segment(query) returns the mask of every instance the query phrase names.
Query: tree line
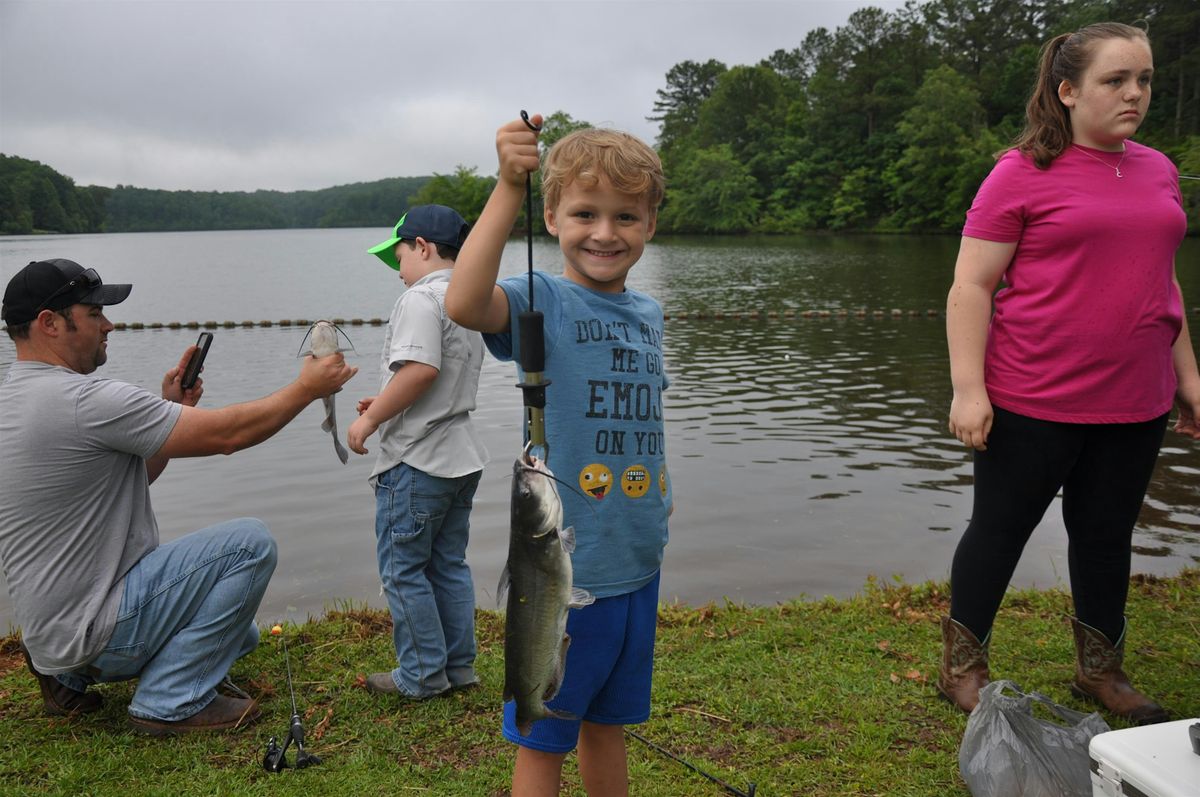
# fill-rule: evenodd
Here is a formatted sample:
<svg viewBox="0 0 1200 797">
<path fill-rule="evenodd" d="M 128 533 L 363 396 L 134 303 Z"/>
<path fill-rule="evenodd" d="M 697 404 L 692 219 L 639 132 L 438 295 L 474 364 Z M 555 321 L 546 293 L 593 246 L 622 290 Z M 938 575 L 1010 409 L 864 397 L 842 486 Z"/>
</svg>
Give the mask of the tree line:
<svg viewBox="0 0 1200 797">
<path fill-rule="evenodd" d="M 428 176 L 393 178 L 308 191 L 211 192 L 158 190 L 119 185 L 114 188 L 75 185 L 74 181 L 41 162 L 0 154 L 0 234 L 28 234 L 36 232 L 79 233 L 345 227 L 391 227 L 411 198 L 432 178 Z"/>
<path fill-rule="evenodd" d="M 669 183 L 659 220 L 659 233 L 793 233 L 823 231 L 956 232 L 977 189 L 1000 151 L 1020 132 L 1041 46 L 1053 36 L 1096 21 L 1115 20 L 1147 26 L 1155 54 L 1153 100 L 1137 139 L 1168 154 L 1183 173 L 1200 177 L 1200 7 L 1192 0 L 912 0 L 893 13 L 869 6 L 855 11 L 841 28 L 811 30 L 793 50 L 778 49 L 753 65 L 727 65 L 717 60 L 679 62 L 668 71 L 648 119 L 658 123 L 657 146 Z M 36 162 L 0 155 L 0 232 L 60 231 L 74 232 L 392 225 L 399 208 L 428 201 L 451 205 L 472 222 L 477 219 L 496 179 L 461 164 L 450 174 L 386 180 L 305 192 L 172 192 L 126 187 L 76 187 L 71 180 Z M 542 136 L 543 151 L 571 130 L 590 125 L 560 110 L 548 116 Z M 1200 233 L 1200 180 L 1181 180 L 1191 233 Z M 535 178 L 535 222 L 540 227 L 540 192 Z"/>
<path fill-rule="evenodd" d="M 728 67 L 717 61 L 679 63 L 668 72 L 651 117 L 660 123 L 659 148 L 671 184 L 660 222 L 663 229 L 681 232 L 797 232 L 809 230 L 951 231 L 959 229 L 976 190 L 994 163 L 994 154 L 1008 145 L 1024 125 L 1024 107 L 1034 82 L 1041 45 L 1056 35 L 1096 21 L 1114 20 L 1147 26 L 1154 52 L 1153 100 L 1137 139 L 1163 151 L 1185 172 L 1200 176 L 1200 7 L 1192 0 L 936 0 L 910 3 L 894 13 L 863 7 L 837 30 L 814 29 L 796 49 L 775 51 L 756 65 Z M 1200 192 L 1195 181 L 1184 181 L 1192 231 L 1200 230 Z"/>
</svg>

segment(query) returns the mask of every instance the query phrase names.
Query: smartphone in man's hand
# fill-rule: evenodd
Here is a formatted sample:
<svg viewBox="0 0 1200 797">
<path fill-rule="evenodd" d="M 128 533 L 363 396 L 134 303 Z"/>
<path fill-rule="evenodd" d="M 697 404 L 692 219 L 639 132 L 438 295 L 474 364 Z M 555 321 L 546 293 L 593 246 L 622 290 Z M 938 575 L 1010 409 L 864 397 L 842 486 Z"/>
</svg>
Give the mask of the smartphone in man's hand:
<svg viewBox="0 0 1200 797">
<path fill-rule="evenodd" d="M 191 356 L 185 368 L 181 382 L 182 389 L 187 390 L 192 388 L 195 384 L 203 365 L 213 338 L 212 334 L 208 332 L 201 332 L 197 342 L 197 348 Z"/>
</svg>

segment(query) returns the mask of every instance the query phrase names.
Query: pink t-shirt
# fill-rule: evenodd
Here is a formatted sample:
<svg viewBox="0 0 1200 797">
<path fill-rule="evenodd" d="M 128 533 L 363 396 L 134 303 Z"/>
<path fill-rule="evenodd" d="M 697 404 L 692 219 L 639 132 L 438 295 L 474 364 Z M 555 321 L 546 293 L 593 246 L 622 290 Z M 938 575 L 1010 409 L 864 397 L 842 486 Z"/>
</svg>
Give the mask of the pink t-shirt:
<svg viewBox="0 0 1200 797">
<path fill-rule="evenodd" d="M 1114 172 L 1119 154 L 1070 147 L 1044 171 L 1016 150 L 1004 153 L 982 185 L 968 214 L 962 235 L 995 242 L 1017 242 L 1017 247 L 995 298 L 985 357 L 985 383 L 992 403 L 1004 409 L 1038 419 L 1074 423 L 1133 423 L 1152 419 L 1170 410 L 1176 386 L 1171 350 L 1182 324 L 1182 302 L 1173 285 L 1174 257 L 1187 229 L 1176 168 L 1162 153 L 1128 140 L 1119 178 Z"/>
</svg>

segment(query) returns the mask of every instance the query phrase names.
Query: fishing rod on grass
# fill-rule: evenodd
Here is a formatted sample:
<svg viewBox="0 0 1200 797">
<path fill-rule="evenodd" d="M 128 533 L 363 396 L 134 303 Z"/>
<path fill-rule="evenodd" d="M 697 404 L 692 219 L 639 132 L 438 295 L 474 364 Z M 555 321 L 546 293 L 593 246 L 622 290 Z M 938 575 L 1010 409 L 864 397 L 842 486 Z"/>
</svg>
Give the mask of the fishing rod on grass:
<svg viewBox="0 0 1200 797">
<path fill-rule="evenodd" d="M 266 771 L 277 773 L 290 766 L 285 756 L 288 746 L 294 742 L 297 750 L 295 768 L 301 769 L 320 764 L 322 759 L 304 749 L 304 740 L 305 732 L 297 708 L 290 667 L 286 638 L 282 637 L 282 641 L 285 658 L 287 681 L 292 707 L 292 713 L 288 732 L 283 744 L 279 745 L 277 737 L 270 737 L 263 760 L 263 767 Z M 272 628 L 272 635 L 282 636 L 282 627 L 277 625 Z"/>
<path fill-rule="evenodd" d="M 743 791 L 702 770 L 685 760 L 626 727 L 624 732 L 652 749 L 679 763 L 710 781 L 723 788 L 727 793 L 736 797 L 755 797 L 756 791 L 756 786 L 753 782 L 749 782 L 748 791 Z"/>
<path fill-rule="evenodd" d="M 518 326 L 520 357 L 520 364 L 524 379 L 516 385 L 523 393 L 529 441 L 526 452 L 541 449 L 543 461 L 549 461 L 549 445 L 546 439 L 544 411 L 546 403 L 546 387 L 552 382 L 544 378 L 545 343 L 544 339 L 543 314 L 534 307 L 533 243 L 533 205 L 531 172 L 526 173 L 526 230 L 528 261 L 528 287 L 529 309 L 518 314 Z M 521 110 L 520 115 L 527 127 L 535 133 L 542 131 L 541 125 L 533 125 L 526 110 Z"/>
</svg>

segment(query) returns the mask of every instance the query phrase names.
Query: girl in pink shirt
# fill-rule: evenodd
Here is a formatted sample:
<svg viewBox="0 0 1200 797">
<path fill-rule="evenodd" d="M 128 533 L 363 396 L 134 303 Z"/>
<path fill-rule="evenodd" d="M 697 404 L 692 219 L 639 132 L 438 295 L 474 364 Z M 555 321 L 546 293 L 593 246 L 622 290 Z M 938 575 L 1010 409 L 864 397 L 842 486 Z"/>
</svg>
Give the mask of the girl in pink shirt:
<svg viewBox="0 0 1200 797">
<path fill-rule="evenodd" d="M 1077 660 L 1073 691 L 1140 725 L 1167 719 L 1167 711 L 1132 687 L 1122 669 L 1132 534 L 1173 403 L 1180 408 L 1175 430 L 1200 439 L 1200 380 L 1175 275 L 1174 255 L 1187 229 L 1176 169 L 1163 154 L 1131 141 L 1149 106 L 1153 61 L 1149 41 L 1141 28 L 1102 22 L 1055 38 L 1043 50 L 1037 83 L 1027 108 L 1026 129 L 983 183 L 968 214 L 947 306 L 947 327 L 953 395 L 948 428 L 974 452 L 974 504 L 971 522 L 956 550 L 951 571 L 951 611 L 942 621 L 944 649 L 937 687 L 944 696 L 969 713 L 988 679 L 988 647 L 993 620 L 1028 538 L 1061 488 L 1066 526 Z"/>
</svg>

